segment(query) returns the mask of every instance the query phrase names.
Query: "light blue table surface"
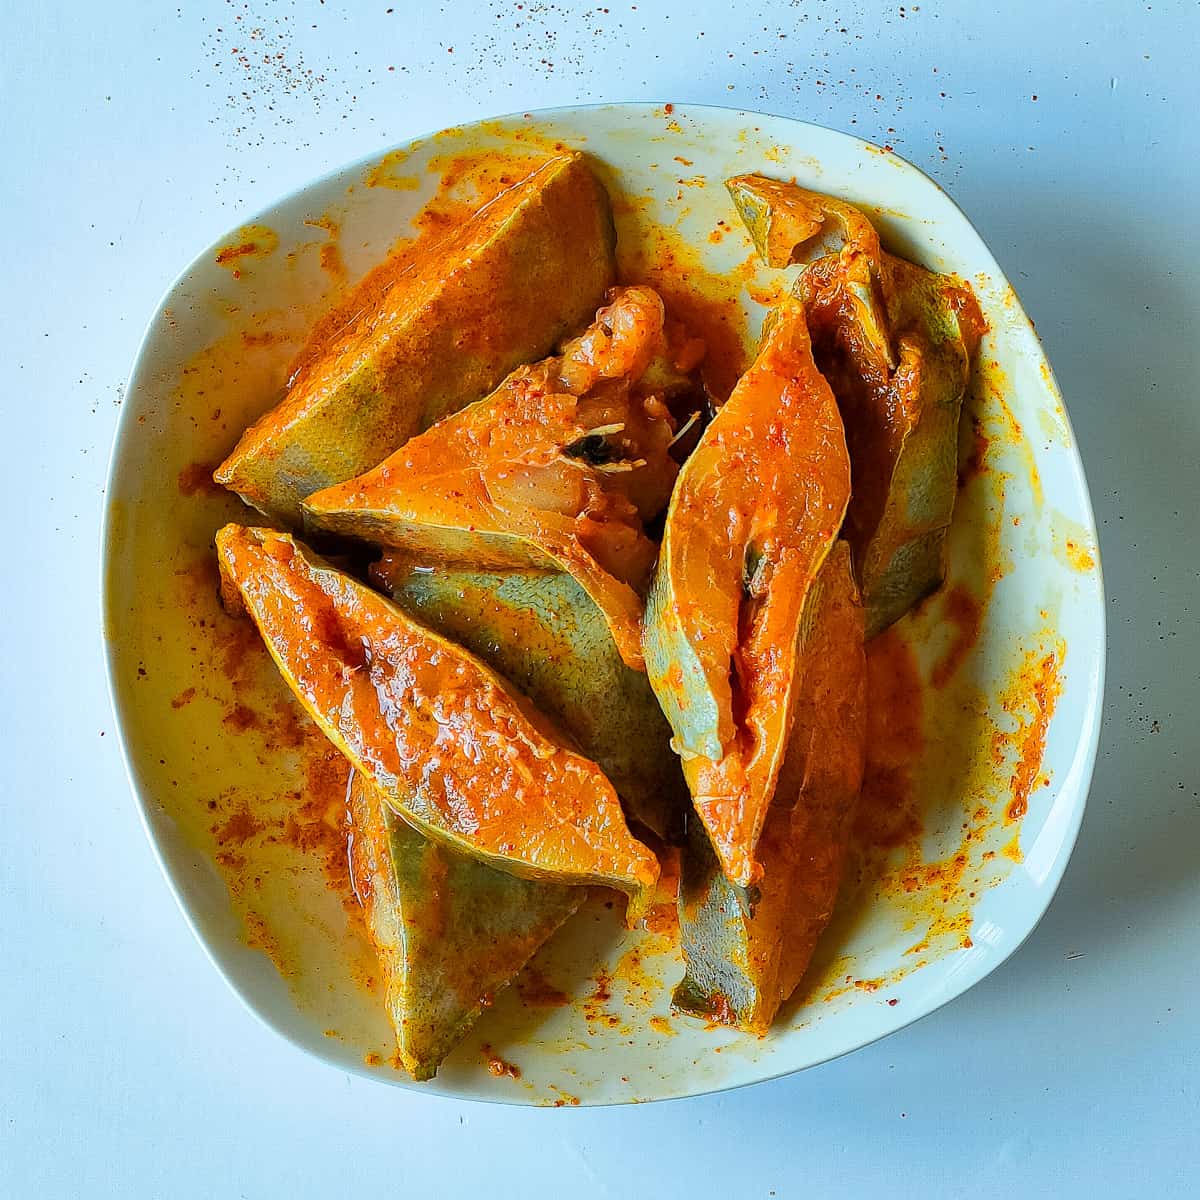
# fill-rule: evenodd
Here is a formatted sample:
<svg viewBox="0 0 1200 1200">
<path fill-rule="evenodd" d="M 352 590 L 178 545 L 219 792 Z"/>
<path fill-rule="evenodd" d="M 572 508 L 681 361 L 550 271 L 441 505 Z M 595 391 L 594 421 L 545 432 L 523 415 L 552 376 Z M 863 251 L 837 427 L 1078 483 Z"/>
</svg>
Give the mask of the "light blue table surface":
<svg viewBox="0 0 1200 1200">
<path fill-rule="evenodd" d="M 5 780 L 0 905 L 0 1194 L 15 1197 L 465 1196 L 470 1197 L 1183 1196 L 1200 1194 L 1200 433 L 1199 10 L 1193 2 L 789 3 L 370 3 L 0 4 L 0 381 L 6 581 L 0 624 Z M 145 321 L 176 270 L 241 217 L 332 167 L 420 132 L 495 112 L 626 97 L 719 103 L 797 116 L 885 142 L 936 177 L 964 207 L 1017 287 L 1047 346 L 1078 434 L 1096 505 L 1109 601 L 1109 684 L 1100 759 L 1080 842 L 1057 899 L 1029 943 L 992 977 L 946 1009 L 874 1047 L 796 1077 L 721 1096 L 627 1109 L 534 1111 L 437 1101 L 341 1075 L 301 1055 L 251 1019 L 206 961 L 160 877 L 127 788 L 103 682 L 96 564 L 104 471 L 125 377 Z"/>
</svg>

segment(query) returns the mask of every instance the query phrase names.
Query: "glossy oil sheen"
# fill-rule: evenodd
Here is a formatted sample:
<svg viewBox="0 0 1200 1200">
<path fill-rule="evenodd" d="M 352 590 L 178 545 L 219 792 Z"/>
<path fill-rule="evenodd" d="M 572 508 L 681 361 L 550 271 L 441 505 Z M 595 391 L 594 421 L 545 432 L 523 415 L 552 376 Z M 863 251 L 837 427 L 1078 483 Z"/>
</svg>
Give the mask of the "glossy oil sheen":
<svg viewBox="0 0 1200 1200">
<path fill-rule="evenodd" d="M 626 815 L 667 841 L 679 841 L 688 793 L 679 762 L 669 747 L 671 733 L 644 674 L 628 667 L 620 658 L 601 613 L 573 577 L 556 571 L 492 573 L 445 565 L 418 569 L 398 563 L 375 569 L 376 577 L 403 609 L 484 660 L 551 716 L 606 773 L 620 796 Z"/>
</svg>

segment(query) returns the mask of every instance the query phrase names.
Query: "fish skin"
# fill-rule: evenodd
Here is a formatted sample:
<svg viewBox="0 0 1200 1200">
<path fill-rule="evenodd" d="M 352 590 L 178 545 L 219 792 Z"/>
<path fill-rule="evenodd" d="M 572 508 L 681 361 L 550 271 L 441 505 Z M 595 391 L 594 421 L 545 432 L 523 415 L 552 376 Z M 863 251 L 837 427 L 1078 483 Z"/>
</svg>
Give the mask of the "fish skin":
<svg viewBox="0 0 1200 1200">
<path fill-rule="evenodd" d="M 432 1079 L 443 1060 L 464 1037 L 497 992 L 509 984 L 541 946 L 573 915 L 586 895 L 584 888 L 520 879 L 487 866 L 425 837 L 396 814 L 377 789 L 354 771 L 346 794 L 352 827 L 351 870 L 384 976 L 386 1006 L 395 1031 L 400 1064 L 417 1081 Z"/>
<path fill-rule="evenodd" d="M 898 362 L 888 377 L 886 392 L 868 408 L 861 396 L 870 371 L 861 371 L 857 383 L 846 381 L 858 395 L 856 421 L 850 397 L 842 395 L 852 459 L 860 459 L 858 502 L 852 497 L 845 533 L 855 550 L 855 564 L 866 607 L 868 640 L 887 629 L 943 583 L 945 573 L 944 539 L 952 519 L 958 488 L 958 433 L 961 411 L 984 321 L 970 287 L 955 277 L 939 274 L 885 253 L 882 267 L 887 280 L 887 319 Z M 872 440 L 890 445 L 888 485 L 882 500 L 871 503 L 861 478 L 877 460 L 877 453 L 862 445 Z M 901 428 L 889 428 L 888 414 L 903 414 Z"/>
</svg>

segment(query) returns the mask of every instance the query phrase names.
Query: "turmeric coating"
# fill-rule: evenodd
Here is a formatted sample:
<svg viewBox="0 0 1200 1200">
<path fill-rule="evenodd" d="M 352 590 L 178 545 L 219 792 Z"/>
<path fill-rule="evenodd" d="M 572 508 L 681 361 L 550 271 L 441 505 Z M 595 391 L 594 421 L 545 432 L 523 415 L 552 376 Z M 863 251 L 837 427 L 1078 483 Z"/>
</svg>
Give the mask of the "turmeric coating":
<svg viewBox="0 0 1200 1200">
<path fill-rule="evenodd" d="M 719 412 L 685 466 L 671 501 L 658 567 L 647 608 L 645 646 L 651 682 L 673 728 L 694 803 L 725 872 L 733 882 L 749 887 L 761 875 L 755 849 L 775 787 L 792 722 L 797 691 L 799 635 L 807 594 L 840 529 L 850 494 L 850 467 L 841 419 L 832 392 L 814 364 L 803 307 L 788 297 L 773 312 L 756 359 Z"/>
<path fill-rule="evenodd" d="M 317 328 L 300 358 L 283 400 L 247 430 L 214 477 L 263 513 L 284 523 L 300 525 L 300 502 L 313 491 L 354 476 L 377 464 L 411 435 L 485 394 L 516 365 L 545 353 L 582 322 L 611 283 L 614 269 L 614 236 L 607 196 L 581 154 L 552 157 L 446 235 L 377 268 Z"/>
<path fill-rule="evenodd" d="M 863 619 L 846 544 L 840 541 L 829 556 L 809 596 L 799 671 L 803 687 L 778 784 L 757 849 L 765 870 L 760 886 L 748 892 L 725 877 L 698 830 L 690 843 L 680 892 L 679 911 L 687 971 L 673 998 L 678 1008 L 759 1034 L 766 1033 L 781 1003 L 794 991 L 833 912 L 864 769 L 866 722 L 866 666 L 863 648 Z"/>
<path fill-rule="evenodd" d="M 571 749 L 547 718 L 477 659 L 417 623 L 381 595 L 324 563 L 289 535 L 231 525 L 218 532 L 217 543 L 225 595 L 246 607 L 289 686 L 323 731 L 401 816 L 432 838 L 519 877 L 615 886 L 630 895 L 631 918 L 641 914 L 659 873 L 654 855 L 630 835 L 613 787 L 595 765 Z"/>
<path fill-rule="evenodd" d="M 678 426 L 667 400 L 692 388 L 688 373 L 698 362 L 704 347 L 668 326 L 662 301 L 651 288 L 618 288 L 585 332 L 565 345 L 562 354 L 514 371 L 492 395 L 414 438 L 368 474 L 310 496 L 303 507 L 311 527 L 450 561 L 468 561 L 477 565 L 551 568 L 572 574 L 605 616 L 623 660 L 634 669 L 643 668 L 640 640 L 642 600 L 658 548 L 644 528 L 667 504 L 678 468 L 670 452 Z"/>
<path fill-rule="evenodd" d="M 862 212 L 843 201 L 753 174 L 729 180 L 728 187 L 765 261 L 775 267 L 806 261 L 794 289 L 805 305 L 818 366 L 830 382 L 843 414 L 853 471 L 853 489 L 845 525 L 867 611 L 868 638 L 887 628 L 943 582 L 943 544 L 956 496 L 959 417 L 973 359 L 986 324 L 970 286 L 955 277 L 935 273 L 883 251 L 876 230 Z"/>
</svg>

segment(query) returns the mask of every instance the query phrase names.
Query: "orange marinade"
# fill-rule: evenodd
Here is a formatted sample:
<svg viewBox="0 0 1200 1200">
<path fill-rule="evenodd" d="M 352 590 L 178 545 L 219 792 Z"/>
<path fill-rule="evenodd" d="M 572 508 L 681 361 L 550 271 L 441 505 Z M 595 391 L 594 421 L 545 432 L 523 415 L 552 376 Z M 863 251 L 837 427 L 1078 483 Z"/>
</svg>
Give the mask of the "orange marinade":
<svg viewBox="0 0 1200 1200">
<path fill-rule="evenodd" d="M 547 720 L 476 660 L 406 618 L 385 599 L 355 581 L 331 571 L 318 582 L 315 567 L 286 535 L 228 526 L 217 535 L 227 594 L 244 602 L 300 699 L 344 752 L 386 792 L 403 794 L 417 819 L 473 846 L 479 853 L 523 864 L 531 875 L 558 874 L 578 882 L 607 882 L 645 893 L 659 875 L 655 858 L 626 828 L 615 792 L 597 766 L 565 746 Z"/>
</svg>

